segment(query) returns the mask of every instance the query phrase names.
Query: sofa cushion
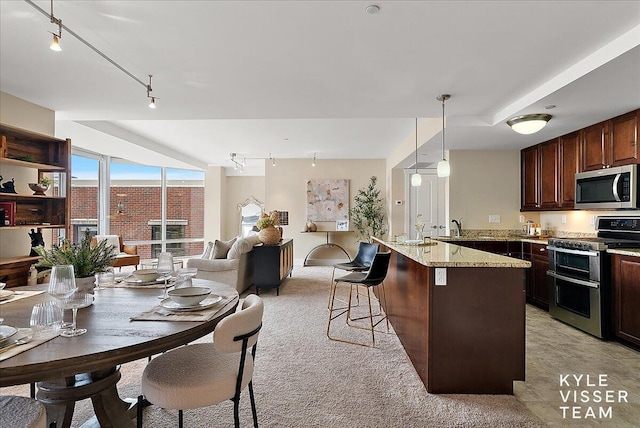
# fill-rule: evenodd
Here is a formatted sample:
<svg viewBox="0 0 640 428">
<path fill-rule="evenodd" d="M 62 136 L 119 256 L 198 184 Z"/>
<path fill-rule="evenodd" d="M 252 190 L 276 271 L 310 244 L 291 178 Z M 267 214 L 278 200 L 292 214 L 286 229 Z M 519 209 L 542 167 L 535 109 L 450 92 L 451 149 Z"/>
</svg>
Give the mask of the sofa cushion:
<svg viewBox="0 0 640 428">
<path fill-rule="evenodd" d="M 216 240 L 213 248 L 213 252 L 212 259 L 226 259 L 229 251 L 232 245 L 236 242 L 237 238 L 236 237 L 228 241 L 224 241 Z"/>
<path fill-rule="evenodd" d="M 260 243 L 259 237 L 257 235 L 253 235 L 238 239 L 232 246 L 227 255 L 227 259 L 235 259 L 240 258 L 241 255 L 250 252 L 254 246 Z"/>
<path fill-rule="evenodd" d="M 118 235 L 96 235 L 95 238 L 96 238 L 96 242 L 99 243 L 104 240 L 106 240 L 108 246 L 110 245 L 114 247 L 113 252 L 114 256 L 120 254 L 120 243 Z"/>
</svg>

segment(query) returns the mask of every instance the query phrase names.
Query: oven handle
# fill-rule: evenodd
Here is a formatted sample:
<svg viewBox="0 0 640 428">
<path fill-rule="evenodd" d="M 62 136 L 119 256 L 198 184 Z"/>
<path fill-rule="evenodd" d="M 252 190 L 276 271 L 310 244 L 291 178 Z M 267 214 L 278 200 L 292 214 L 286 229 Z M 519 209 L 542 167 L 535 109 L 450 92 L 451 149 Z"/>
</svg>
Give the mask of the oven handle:
<svg viewBox="0 0 640 428">
<path fill-rule="evenodd" d="M 595 257 L 599 256 L 599 252 L 580 250 L 576 250 L 561 248 L 559 247 L 547 246 L 548 251 L 553 251 L 572 254 L 581 255 L 591 256 Z"/>
<path fill-rule="evenodd" d="M 548 270 L 546 275 L 569 282 L 593 288 L 597 288 L 599 287 L 598 283 L 572 278 L 562 275 L 550 270 Z"/>
</svg>

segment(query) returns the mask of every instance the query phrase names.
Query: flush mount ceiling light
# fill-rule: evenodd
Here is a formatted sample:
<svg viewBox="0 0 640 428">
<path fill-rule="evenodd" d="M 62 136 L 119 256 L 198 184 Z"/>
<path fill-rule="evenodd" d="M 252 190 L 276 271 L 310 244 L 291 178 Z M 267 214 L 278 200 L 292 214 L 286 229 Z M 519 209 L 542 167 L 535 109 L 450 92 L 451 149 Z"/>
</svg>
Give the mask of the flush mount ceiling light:
<svg viewBox="0 0 640 428">
<path fill-rule="evenodd" d="M 51 0 L 51 12 L 49 13 L 40 7 L 31 0 L 23 0 L 28 4 L 50 19 L 51 23 L 58 25 L 58 33 L 53 33 L 53 41 L 50 46 L 50 49 L 57 51 L 61 51 L 60 40 L 62 37 L 62 29 L 64 28 L 66 32 L 88 47 L 124 73 L 131 78 L 146 88 L 147 92 L 147 97 L 151 99 L 149 106 L 151 108 L 155 108 L 155 100 L 159 98 L 150 95 L 151 89 L 151 74 L 149 77 L 149 84 L 147 84 L 135 76 L 130 72 L 110 58 L 86 40 L 62 23 L 62 19 L 56 18 L 53 13 L 53 0 Z"/>
<path fill-rule="evenodd" d="M 375 14 L 379 12 L 380 11 L 380 7 L 377 5 L 370 5 L 366 7 L 365 11 L 370 14 Z"/>
<path fill-rule="evenodd" d="M 413 187 L 417 187 L 421 186 L 422 178 L 418 171 L 418 120 L 416 117 L 415 135 L 415 172 L 411 176 L 411 184 Z"/>
<path fill-rule="evenodd" d="M 445 101 L 452 97 L 448 94 L 444 94 L 437 96 L 437 100 L 442 102 L 442 160 L 438 163 L 437 168 L 437 177 L 446 177 L 450 176 L 450 166 L 449 162 L 445 159 Z"/>
<path fill-rule="evenodd" d="M 539 131 L 546 126 L 547 122 L 553 117 L 548 114 L 529 114 L 515 117 L 508 120 L 507 123 L 515 132 L 522 134 L 531 134 L 535 133 Z"/>
</svg>

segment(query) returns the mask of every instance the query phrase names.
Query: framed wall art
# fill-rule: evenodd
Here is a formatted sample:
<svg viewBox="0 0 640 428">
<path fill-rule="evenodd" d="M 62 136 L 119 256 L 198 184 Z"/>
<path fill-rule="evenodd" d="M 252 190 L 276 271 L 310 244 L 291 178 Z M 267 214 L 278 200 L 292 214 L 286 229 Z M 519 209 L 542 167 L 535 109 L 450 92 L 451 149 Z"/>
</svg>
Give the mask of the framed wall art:
<svg viewBox="0 0 640 428">
<path fill-rule="evenodd" d="M 348 231 L 349 229 L 349 221 L 347 220 L 339 220 L 337 221 L 336 222 L 336 231 Z"/>
<path fill-rule="evenodd" d="M 315 222 L 345 220 L 349 218 L 349 179 L 311 179 L 307 181 L 307 219 Z"/>
</svg>

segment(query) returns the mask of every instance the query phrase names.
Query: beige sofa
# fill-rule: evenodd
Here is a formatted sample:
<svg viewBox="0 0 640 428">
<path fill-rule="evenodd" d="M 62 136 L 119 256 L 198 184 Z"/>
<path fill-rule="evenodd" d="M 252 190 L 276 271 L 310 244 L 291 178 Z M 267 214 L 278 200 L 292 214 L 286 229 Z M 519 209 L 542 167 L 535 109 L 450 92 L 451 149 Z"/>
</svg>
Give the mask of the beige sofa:
<svg viewBox="0 0 640 428">
<path fill-rule="evenodd" d="M 231 247 L 225 259 L 195 258 L 187 260 L 187 267 L 199 269 L 195 278 L 206 279 L 223 283 L 232 286 L 240 293 L 253 285 L 253 246 L 260 242 L 256 235 L 238 239 Z"/>
</svg>

